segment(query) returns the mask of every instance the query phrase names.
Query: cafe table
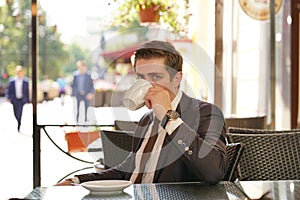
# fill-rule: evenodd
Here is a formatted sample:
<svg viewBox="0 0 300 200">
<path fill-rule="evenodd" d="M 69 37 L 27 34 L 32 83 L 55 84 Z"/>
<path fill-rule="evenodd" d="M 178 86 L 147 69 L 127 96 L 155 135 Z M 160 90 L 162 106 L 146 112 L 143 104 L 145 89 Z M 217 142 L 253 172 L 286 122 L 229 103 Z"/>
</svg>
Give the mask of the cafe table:
<svg viewBox="0 0 300 200">
<path fill-rule="evenodd" d="M 54 200 L 63 199 L 73 199 L 71 200 L 80 199 L 86 200 L 99 199 L 121 199 L 152 200 L 156 199 L 161 200 L 169 199 L 174 200 L 187 200 L 210 199 L 214 200 L 219 199 L 233 200 L 244 199 L 259 199 L 265 197 L 261 199 L 284 200 L 284 199 L 291 200 L 296 200 L 300 199 L 300 180 L 292 180 L 290 181 L 250 181 L 230 182 L 224 181 L 215 185 L 211 185 L 199 182 L 169 183 L 143 184 L 134 184 L 123 190 L 123 192 L 114 194 L 102 194 L 93 195 L 86 189 L 79 185 L 77 186 L 62 186 L 40 187 L 35 188 L 32 192 L 25 197 L 25 199 L 56 199 Z"/>
</svg>

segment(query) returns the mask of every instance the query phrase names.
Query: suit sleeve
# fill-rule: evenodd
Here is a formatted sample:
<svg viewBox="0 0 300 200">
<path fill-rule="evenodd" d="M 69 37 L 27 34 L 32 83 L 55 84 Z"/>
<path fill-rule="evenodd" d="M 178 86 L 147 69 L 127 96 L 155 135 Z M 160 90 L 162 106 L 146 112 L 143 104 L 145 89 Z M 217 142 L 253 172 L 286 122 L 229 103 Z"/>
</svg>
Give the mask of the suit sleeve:
<svg viewBox="0 0 300 200">
<path fill-rule="evenodd" d="M 29 103 L 30 101 L 29 86 L 29 81 L 27 80 L 26 79 L 24 91 L 24 95 L 25 99 L 24 98 L 25 103 Z"/>
<path fill-rule="evenodd" d="M 76 77 L 78 76 L 75 75 L 72 82 L 71 87 L 72 91 L 71 92 L 71 96 L 75 96 L 76 95 L 75 92 L 75 88 L 77 87 L 76 83 L 77 85 L 76 80 L 77 82 Z"/>
<path fill-rule="evenodd" d="M 11 100 L 12 97 L 11 96 L 12 87 L 11 89 L 12 85 L 12 81 L 10 81 L 6 90 L 6 94 L 5 97 L 10 100 Z"/>
<path fill-rule="evenodd" d="M 187 118 L 183 119 L 183 123 L 170 135 L 167 135 L 167 141 L 173 145 L 178 152 L 178 156 L 193 172 L 199 179 L 212 184 L 218 183 L 224 177 L 227 167 L 227 160 L 225 140 L 225 126 L 223 114 L 216 106 L 208 103 L 201 103 L 198 108 L 189 109 L 189 114 Z M 197 125 L 191 126 L 191 120 Z"/>
<path fill-rule="evenodd" d="M 94 93 L 94 86 L 93 81 L 90 75 L 89 76 L 89 77 L 88 81 L 89 79 L 88 93 Z"/>
<path fill-rule="evenodd" d="M 75 176 L 78 177 L 80 181 L 80 183 L 88 181 L 97 180 L 129 180 L 131 176 L 132 172 L 132 167 L 133 159 L 135 159 L 134 153 L 132 151 L 127 158 L 120 164 L 119 165 L 109 169 L 103 171 L 98 173 L 90 173 L 78 175 Z"/>
</svg>

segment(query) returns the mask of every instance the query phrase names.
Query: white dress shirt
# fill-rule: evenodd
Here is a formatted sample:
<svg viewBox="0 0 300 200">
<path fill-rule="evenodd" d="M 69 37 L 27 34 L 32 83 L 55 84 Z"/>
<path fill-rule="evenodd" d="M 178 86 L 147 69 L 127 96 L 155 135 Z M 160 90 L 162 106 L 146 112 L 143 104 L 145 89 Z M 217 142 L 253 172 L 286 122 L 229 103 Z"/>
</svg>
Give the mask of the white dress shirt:
<svg viewBox="0 0 300 200">
<path fill-rule="evenodd" d="M 15 79 L 15 87 L 16 97 L 17 99 L 21 99 L 23 96 L 22 87 L 23 83 L 23 79 L 21 78 L 20 80 L 17 76 Z"/>
</svg>

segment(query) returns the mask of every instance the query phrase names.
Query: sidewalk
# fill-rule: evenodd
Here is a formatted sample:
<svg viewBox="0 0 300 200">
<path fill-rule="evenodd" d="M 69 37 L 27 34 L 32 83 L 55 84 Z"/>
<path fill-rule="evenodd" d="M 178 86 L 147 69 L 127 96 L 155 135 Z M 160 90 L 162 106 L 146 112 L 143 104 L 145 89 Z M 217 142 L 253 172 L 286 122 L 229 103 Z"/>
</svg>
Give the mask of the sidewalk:
<svg viewBox="0 0 300 200">
<path fill-rule="evenodd" d="M 4 100 L 4 98 L 0 97 L 0 149 L 2 157 L 2 161 L 0 167 L 1 176 L 0 187 L 0 200 L 6 200 L 9 198 L 24 198 L 33 188 L 33 167 L 32 134 L 32 105 L 28 104 L 24 106 L 20 134 L 17 130 L 17 123 L 13 115 L 12 105 Z M 41 186 L 51 186 L 71 172 L 86 167 L 92 167 L 92 164 L 84 163 L 76 160 L 61 152 L 49 139 L 41 130 Z M 74 119 L 72 98 L 68 96 L 65 100 L 63 107 L 59 98 L 47 102 L 39 103 L 37 107 L 38 117 L 38 124 L 75 124 Z M 129 111 L 124 108 L 99 107 L 90 109 L 88 115 L 90 122 L 96 124 L 113 124 L 114 119 L 137 121 L 148 109 L 141 109 L 137 111 Z M 62 149 L 67 150 L 67 144 L 64 138 L 65 136 L 64 129 L 60 127 L 46 128 L 50 136 Z M 82 159 L 94 162 L 93 154 L 85 153 L 74 153 L 73 155 Z M 90 169 L 85 171 L 77 172 L 77 174 L 94 171 L 94 169 Z M 69 127 L 69 129 L 74 129 L 74 127 Z"/>
<path fill-rule="evenodd" d="M 2 188 L 0 194 L 0 199 L 6 199 L 12 197 L 24 197 L 23 195 L 27 193 L 31 190 L 32 186 L 32 167 L 32 142 L 30 136 L 22 135 L 17 132 L 17 123 L 13 115 L 12 107 L 8 102 L 7 104 L 2 96 L 0 99 L 0 147 L 2 164 L 0 166 L 0 170 L 3 181 L 0 181 L 0 188 Z"/>
<path fill-rule="evenodd" d="M 2 160 L 0 167 L 1 177 L 2 181 L 0 181 L 0 200 L 5 200 L 13 197 L 16 198 L 24 198 L 33 188 L 33 167 L 32 134 L 32 105 L 28 104 L 24 106 L 20 134 L 17 130 L 17 123 L 13 115 L 12 104 L 5 102 L 4 98 L 0 97 L 0 148 Z M 64 176 L 73 171 L 86 167 L 91 167 L 92 165 L 78 161 L 68 156 L 57 149 L 45 135 L 41 133 L 41 186 L 50 186 L 54 184 Z M 41 121 L 46 121 L 59 123 L 64 113 L 61 109 L 64 109 L 70 105 L 66 105 L 62 108 L 58 102 L 52 101 L 54 102 L 46 102 L 38 105 L 39 117 Z M 63 149 L 66 149 L 66 143 L 64 139 L 64 131 L 54 132 L 49 133 L 54 141 L 61 145 Z M 93 158 L 87 153 L 76 153 L 82 158 L 89 161 L 93 161 Z M 42 117 L 40 113 L 44 113 Z"/>
</svg>

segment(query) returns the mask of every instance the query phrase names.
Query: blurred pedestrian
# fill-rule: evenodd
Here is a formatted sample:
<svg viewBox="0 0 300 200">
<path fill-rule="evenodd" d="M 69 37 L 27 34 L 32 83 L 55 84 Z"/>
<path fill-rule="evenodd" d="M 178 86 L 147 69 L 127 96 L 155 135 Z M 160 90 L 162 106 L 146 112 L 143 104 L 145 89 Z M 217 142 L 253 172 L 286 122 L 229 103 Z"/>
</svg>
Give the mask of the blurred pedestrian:
<svg viewBox="0 0 300 200">
<path fill-rule="evenodd" d="M 84 110 L 84 121 L 88 120 L 87 119 L 87 111 L 90 101 L 93 97 L 94 90 L 93 79 L 92 81 L 91 76 L 87 71 L 87 66 L 85 62 L 81 60 L 77 61 L 76 65 L 78 69 L 78 72 L 74 77 L 72 85 L 72 96 L 76 97 L 77 109 L 77 115 L 76 119 L 78 123 L 79 121 L 79 117 L 80 109 L 79 111 L 81 100 L 82 102 L 83 100 L 85 109 Z"/>
<path fill-rule="evenodd" d="M 43 92 L 43 99 L 44 101 L 48 101 L 49 99 L 49 94 L 50 82 L 47 75 L 45 75 L 44 74 L 43 79 L 41 83 L 41 88 Z"/>
<path fill-rule="evenodd" d="M 61 77 L 57 78 L 56 82 L 57 81 L 59 88 L 59 96 L 61 100 L 61 103 L 63 106 L 64 102 L 64 97 L 66 93 L 66 89 L 67 83 L 65 78 L 64 75 L 60 75 L 60 76 Z"/>
<path fill-rule="evenodd" d="M 6 95 L 7 101 L 12 103 L 13 107 L 14 115 L 18 123 L 17 130 L 18 128 L 18 132 L 20 132 L 21 121 L 23 109 L 23 106 L 27 103 L 29 103 L 29 81 L 27 77 L 24 77 L 23 67 L 19 65 L 16 68 L 16 76 L 10 79 Z"/>
<path fill-rule="evenodd" d="M 64 75 L 61 75 L 58 79 L 57 77 L 57 82 L 59 86 L 59 97 L 63 97 L 61 96 L 65 95 L 66 91 L 66 85 L 67 85 Z"/>
</svg>

